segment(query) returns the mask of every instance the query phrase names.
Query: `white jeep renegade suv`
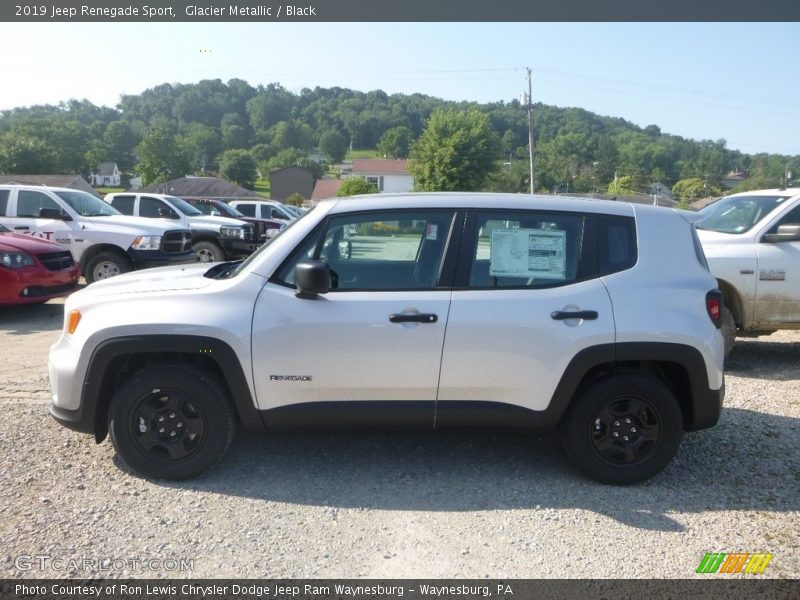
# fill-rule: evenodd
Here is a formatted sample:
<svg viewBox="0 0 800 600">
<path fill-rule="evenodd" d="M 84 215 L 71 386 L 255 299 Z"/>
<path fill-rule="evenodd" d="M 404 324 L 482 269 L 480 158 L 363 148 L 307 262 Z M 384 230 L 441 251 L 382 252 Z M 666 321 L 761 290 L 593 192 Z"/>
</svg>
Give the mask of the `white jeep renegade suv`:
<svg viewBox="0 0 800 600">
<path fill-rule="evenodd" d="M 73 294 L 66 302 L 64 332 L 50 351 L 51 414 L 65 426 L 103 440 L 109 431 L 118 454 L 136 471 L 150 477 L 173 479 L 193 477 L 218 462 L 232 443 L 236 421 L 249 430 L 328 426 L 451 429 L 562 430 L 568 452 L 583 473 L 602 482 L 625 484 L 641 481 L 663 470 L 676 452 L 683 432 L 712 427 L 718 420 L 723 398 L 723 339 L 719 329 L 721 300 L 688 216 L 668 209 L 611 202 L 536 196 L 477 194 L 405 194 L 325 200 L 243 262 L 168 268 L 117 277 Z"/>
</svg>

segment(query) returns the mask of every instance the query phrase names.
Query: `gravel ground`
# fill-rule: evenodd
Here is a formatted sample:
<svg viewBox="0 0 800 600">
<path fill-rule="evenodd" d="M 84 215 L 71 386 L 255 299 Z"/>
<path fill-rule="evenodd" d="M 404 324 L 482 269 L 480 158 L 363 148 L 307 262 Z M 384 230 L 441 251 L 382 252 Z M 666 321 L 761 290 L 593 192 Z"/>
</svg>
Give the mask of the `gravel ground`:
<svg viewBox="0 0 800 600">
<path fill-rule="evenodd" d="M 61 303 L 0 310 L 0 577 L 94 576 L 103 567 L 102 576 L 303 577 L 537 578 L 542 577 L 692 577 L 705 552 L 772 552 L 774 556 L 763 577 L 800 578 L 800 332 L 780 332 L 769 337 L 739 341 L 728 364 L 726 409 L 717 428 L 685 436 L 678 455 L 664 473 L 644 484 L 626 489 L 599 485 L 580 478 L 566 459 L 556 438 L 497 435 L 306 434 L 263 437 L 240 434 L 224 463 L 204 477 L 184 483 L 151 482 L 128 473 L 115 459 L 112 446 L 66 430 L 48 417 L 47 347 L 57 339 L 63 316 Z M 45 569 L 27 568 L 26 556 L 47 556 Z M 112 562 L 72 563 L 75 559 Z"/>
</svg>

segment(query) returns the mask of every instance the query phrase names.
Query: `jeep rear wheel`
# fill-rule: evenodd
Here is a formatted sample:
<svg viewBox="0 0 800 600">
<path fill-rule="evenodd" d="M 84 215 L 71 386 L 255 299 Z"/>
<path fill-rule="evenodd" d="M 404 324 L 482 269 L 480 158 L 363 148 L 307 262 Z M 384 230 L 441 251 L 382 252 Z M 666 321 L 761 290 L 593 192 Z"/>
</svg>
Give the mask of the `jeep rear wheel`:
<svg viewBox="0 0 800 600">
<path fill-rule="evenodd" d="M 588 387 L 576 400 L 565 420 L 564 436 L 568 453 L 583 474 L 599 482 L 613 484 L 632 484 L 651 478 L 665 468 L 677 451 L 683 431 L 682 414 L 675 396 L 662 382 L 648 375 L 636 373 L 615 374 Z"/>
<path fill-rule="evenodd" d="M 727 358 L 734 346 L 737 333 L 736 324 L 732 313 L 727 307 L 723 305 L 721 311 L 721 329 L 724 339 L 724 357 Z"/>
<path fill-rule="evenodd" d="M 191 478 L 216 465 L 228 450 L 234 434 L 234 415 L 227 391 L 218 378 L 197 367 L 177 362 L 169 362 L 148 367 L 137 373 L 121 386 L 112 400 L 109 429 L 115 449 L 124 462 L 139 474 L 152 478 L 176 480 Z"/>
</svg>

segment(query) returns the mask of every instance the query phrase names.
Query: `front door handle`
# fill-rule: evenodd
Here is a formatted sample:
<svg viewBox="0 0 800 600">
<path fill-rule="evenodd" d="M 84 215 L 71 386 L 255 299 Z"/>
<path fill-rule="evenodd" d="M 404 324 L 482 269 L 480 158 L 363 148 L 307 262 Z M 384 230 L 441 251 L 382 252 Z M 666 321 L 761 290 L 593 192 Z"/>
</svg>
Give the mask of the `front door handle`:
<svg viewBox="0 0 800 600">
<path fill-rule="evenodd" d="M 28 226 L 16 226 L 15 225 L 14 230 L 28 230 L 31 228 Z"/>
<path fill-rule="evenodd" d="M 596 320 L 598 317 L 598 311 L 586 310 L 584 311 L 555 311 L 551 313 L 551 318 L 555 320 L 579 319 L 588 320 Z"/>
<path fill-rule="evenodd" d="M 430 313 L 407 314 L 401 313 L 399 314 L 391 314 L 388 320 L 392 323 L 436 323 L 438 320 L 438 315 Z"/>
</svg>

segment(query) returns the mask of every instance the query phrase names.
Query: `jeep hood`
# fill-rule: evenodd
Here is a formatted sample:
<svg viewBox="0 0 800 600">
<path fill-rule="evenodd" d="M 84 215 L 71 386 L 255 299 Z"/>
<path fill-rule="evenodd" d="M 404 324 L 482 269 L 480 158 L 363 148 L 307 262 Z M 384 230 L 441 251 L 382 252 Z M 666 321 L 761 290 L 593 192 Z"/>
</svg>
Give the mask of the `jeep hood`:
<svg viewBox="0 0 800 600">
<path fill-rule="evenodd" d="M 163 267 L 130 272 L 93 283 L 77 293 L 81 295 L 82 299 L 92 296 L 96 297 L 129 294 L 147 294 L 171 291 L 185 291 L 198 290 L 213 284 L 215 280 L 203 276 L 210 267 L 208 263 L 199 263 L 184 265 Z"/>
</svg>

